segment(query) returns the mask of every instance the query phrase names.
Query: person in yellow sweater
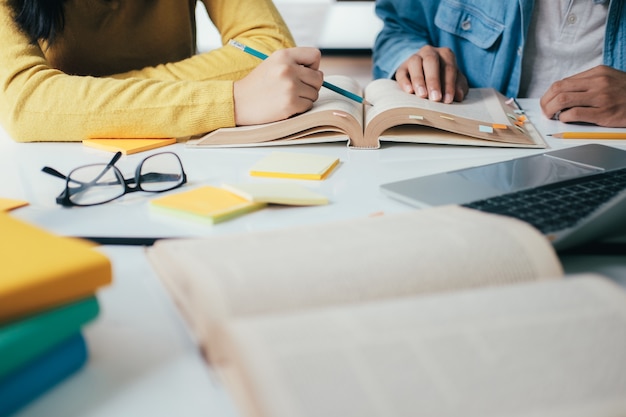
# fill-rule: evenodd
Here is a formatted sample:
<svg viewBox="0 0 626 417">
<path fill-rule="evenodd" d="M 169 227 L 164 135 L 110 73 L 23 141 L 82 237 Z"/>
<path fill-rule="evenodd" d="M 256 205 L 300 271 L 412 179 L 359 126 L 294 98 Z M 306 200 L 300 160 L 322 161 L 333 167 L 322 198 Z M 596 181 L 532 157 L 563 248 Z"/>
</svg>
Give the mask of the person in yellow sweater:
<svg viewBox="0 0 626 417">
<path fill-rule="evenodd" d="M 202 0 L 210 18 L 220 33 L 224 47 L 196 55 L 195 0 L 0 0 L 0 123 L 15 141 L 79 141 L 86 138 L 183 137 L 204 133 L 218 128 L 269 122 L 284 119 L 309 109 L 317 98 L 324 76 L 319 70 L 320 52 L 314 48 L 296 47 L 290 32 L 271 0 Z M 226 44 L 231 38 L 270 55 L 264 62 Z"/>
</svg>

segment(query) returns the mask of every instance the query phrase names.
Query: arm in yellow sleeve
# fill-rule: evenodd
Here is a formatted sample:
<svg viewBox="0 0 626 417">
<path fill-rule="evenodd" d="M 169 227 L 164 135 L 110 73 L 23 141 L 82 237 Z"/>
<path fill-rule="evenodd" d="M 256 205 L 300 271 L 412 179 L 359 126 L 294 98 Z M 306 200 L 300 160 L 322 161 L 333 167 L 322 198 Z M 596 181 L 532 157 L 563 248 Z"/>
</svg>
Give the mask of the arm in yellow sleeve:
<svg viewBox="0 0 626 417">
<path fill-rule="evenodd" d="M 40 48 L 30 43 L 27 37 L 15 26 L 7 0 L 0 1 L 0 121 L 15 141 L 79 141 L 88 137 L 184 137 L 234 125 L 233 81 L 244 76 L 257 65 L 258 61 L 229 46 L 180 61 L 107 77 L 72 76 L 50 67 Z M 207 10 L 224 39 L 237 38 L 268 53 L 281 48 L 293 46 L 293 41 L 284 23 L 269 0 L 206 0 Z"/>
<path fill-rule="evenodd" d="M 227 46 L 229 39 L 237 39 L 243 43 L 269 55 L 276 50 L 295 46 L 294 40 L 284 21 L 273 3 L 267 0 L 222 0 L 218 1 L 210 0 L 203 0 L 204 5 L 211 20 L 219 32 L 223 46 L 211 51 L 196 55 L 186 60 L 142 69 L 112 76 L 116 78 L 124 78 L 133 77 L 172 80 L 236 80 L 242 78 L 260 63 L 256 57 L 247 56 L 231 46 Z"/>
</svg>

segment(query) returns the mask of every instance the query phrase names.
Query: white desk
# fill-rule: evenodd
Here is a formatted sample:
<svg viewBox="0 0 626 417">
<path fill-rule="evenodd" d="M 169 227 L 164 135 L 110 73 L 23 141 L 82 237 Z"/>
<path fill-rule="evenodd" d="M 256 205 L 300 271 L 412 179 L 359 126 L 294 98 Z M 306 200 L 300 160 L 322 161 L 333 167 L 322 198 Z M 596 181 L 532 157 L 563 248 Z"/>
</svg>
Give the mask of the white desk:
<svg viewBox="0 0 626 417">
<path fill-rule="evenodd" d="M 210 235 L 284 227 L 364 216 L 379 212 L 393 213 L 412 209 L 382 195 L 377 187 L 385 182 L 507 159 L 539 152 L 535 150 L 387 144 L 380 150 L 350 150 L 343 144 L 319 145 L 271 148 L 188 150 L 181 143 L 161 150 L 174 150 L 180 155 L 189 178 L 188 188 L 202 184 L 219 185 L 223 182 L 249 180 L 247 172 L 252 163 L 272 151 L 306 152 L 336 155 L 342 160 L 338 169 L 325 181 L 303 183 L 329 196 L 332 202 L 328 206 L 309 208 L 269 208 L 214 226 L 207 226 L 150 212 L 147 203 L 150 196 L 142 193 L 131 194 L 118 201 L 97 207 L 65 209 L 55 205 L 55 197 L 63 188 L 63 181 L 39 172 L 45 164 L 64 172 L 83 164 L 108 161 L 112 154 L 73 143 L 16 144 L 0 131 L 0 196 L 28 200 L 31 205 L 14 211 L 12 215 L 64 235 L 117 236 L 189 236 Z M 144 257 L 142 247 L 107 246 L 100 249 L 111 258 L 114 268 L 114 284 L 98 293 L 102 309 L 100 317 L 85 330 L 91 358 L 83 370 L 23 410 L 18 416 L 75 417 L 115 416 L 236 416 L 237 412 L 215 376 L 202 360 L 178 312 Z M 567 272 L 592 270 L 602 272 L 626 285 L 626 256 L 602 257 L 572 257 L 563 259 Z M 541 132 L 548 133 L 564 129 L 556 122 L 547 120 L 541 116 L 534 101 L 521 101 Z M 118 164 L 123 173 L 131 172 L 146 153 L 122 158 Z M 584 142 L 549 139 L 551 148 L 573 146 Z M 610 145 L 626 148 L 626 141 L 605 141 Z"/>
</svg>

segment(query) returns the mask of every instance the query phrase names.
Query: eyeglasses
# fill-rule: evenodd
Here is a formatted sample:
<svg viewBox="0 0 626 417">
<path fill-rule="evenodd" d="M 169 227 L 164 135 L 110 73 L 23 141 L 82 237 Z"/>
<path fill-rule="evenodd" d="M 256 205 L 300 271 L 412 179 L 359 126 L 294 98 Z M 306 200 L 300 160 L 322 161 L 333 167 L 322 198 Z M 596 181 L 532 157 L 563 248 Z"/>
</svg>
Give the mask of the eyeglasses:
<svg viewBox="0 0 626 417">
<path fill-rule="evenodd" d="M 57 203 L 66 207 L 77 206 L 91 206 L 107 203 L 129 193 L 140 191 L 159 193 L 177 188 L 186 183 L 187 179 L 179 157 L 175 154 L 170 152 L 157 153 L 146 158 L 140 162 L 136 169 L 134 178 L 125 179 L 115 164 L 122 156 L 122 152 L 117 152 L 108 164 L 93 164 L 78 167 L 71 171 L 67 176 L 50 167 L 45 167 L 41 170 L 46 173 L 66 180 L 65 189 L 56 199 Z"/>
</svg>

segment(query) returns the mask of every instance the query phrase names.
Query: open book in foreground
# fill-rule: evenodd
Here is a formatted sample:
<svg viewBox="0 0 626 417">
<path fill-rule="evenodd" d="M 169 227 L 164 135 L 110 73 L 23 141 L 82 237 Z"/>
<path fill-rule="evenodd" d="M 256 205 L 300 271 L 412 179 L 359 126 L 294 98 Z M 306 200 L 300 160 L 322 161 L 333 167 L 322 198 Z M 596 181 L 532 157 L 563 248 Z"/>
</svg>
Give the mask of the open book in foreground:
<svg viewBox="0 0 626 417">
<path fill-rule="evenodd" d="M 549 242 L 540 234 L 520 221 L 452 206 L 288 229 L 197 239 L 160 241 L 148 250 L 148 256 L 193 330 L 210 363 L 220 370 L 243 415 L 264 417 L 429 416 L 607 416 L 626 415 L 626 293 L 610 280 L 597 276 L 563 277 L 563 270 Z"/>
<path fill-rule="evenodd" d="M 446 104 L 431 101 L 403 92 L 394 80 L 380 79 L 367 84 L 364 95 L 373 106 L 365 106 L 325 88 L 321 88 L 318 100 L 309 111 L 285 120 L 259 125 L 218 129 L 198 139 L 189 140 L 186 145 L 194 147 L 237 146 L 259 146 L 346 141 L 351 148 L 379 148 L 381 141 L 484 146 L 546 148 L 546 143 L 530 122 L 519 111 L 514 103 L 508 104 L 506 99 L 494 89 L 470 89 L 465 101 Z M 352 92 L 360 94 L 361 89 L 357 81 L 348 77 L 335 75 L 327 77 L 332 83 Z"/>
</svg>

